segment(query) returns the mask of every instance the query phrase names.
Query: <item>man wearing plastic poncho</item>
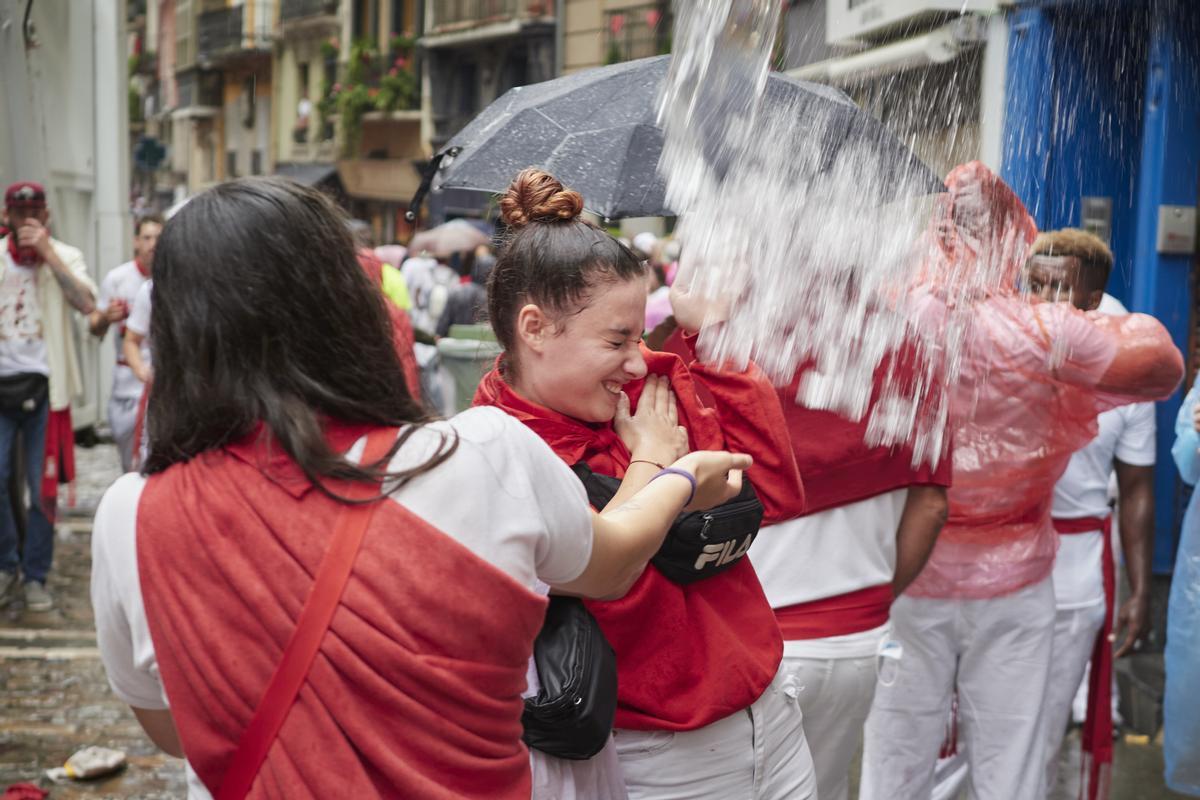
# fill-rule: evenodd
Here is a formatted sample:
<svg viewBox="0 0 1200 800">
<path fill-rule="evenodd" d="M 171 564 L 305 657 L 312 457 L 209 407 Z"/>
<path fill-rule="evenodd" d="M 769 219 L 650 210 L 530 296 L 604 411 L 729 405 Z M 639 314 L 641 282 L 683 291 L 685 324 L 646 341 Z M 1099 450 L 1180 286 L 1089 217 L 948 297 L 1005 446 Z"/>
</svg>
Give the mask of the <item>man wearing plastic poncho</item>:
<svg viewBox="0 0 1200 800">
<path fill-rule="evenodd" d="M 892 607 L 893 642 L 884 663 L 865 733 L 862 800 L 928 799 L 953 691 L 958 693 L 958 739 L 966 744 L 973 799 L 1034 800 L 1044 795 L 1044 734 L 1039 727 L 1048 670 L 1056 609 L 1050 575 L 1058 542 L 1050 514 L 1054 486 L 1073 452 L 1096 436 L 1096 415 L 1110 407 L 1170 395 L 1182 377 L 1182 357 L 1158 321 L 1143 315 L 1106 316 L 1078 311 L 1068 303 L 1041 303 L 1022 296 L 1015 285 L 1036 230 L 1034 222 L 1012 190 L 982 164 L 975 162 L 955 168 L 947 178 L 947 189 L 925 239 L 923 282 L 914 299 L 920 328 L 933 344 L 961 334 L 966 337 L 950 394 L 954 448 L 949 517 L 926 568 Z"/>
</svg>

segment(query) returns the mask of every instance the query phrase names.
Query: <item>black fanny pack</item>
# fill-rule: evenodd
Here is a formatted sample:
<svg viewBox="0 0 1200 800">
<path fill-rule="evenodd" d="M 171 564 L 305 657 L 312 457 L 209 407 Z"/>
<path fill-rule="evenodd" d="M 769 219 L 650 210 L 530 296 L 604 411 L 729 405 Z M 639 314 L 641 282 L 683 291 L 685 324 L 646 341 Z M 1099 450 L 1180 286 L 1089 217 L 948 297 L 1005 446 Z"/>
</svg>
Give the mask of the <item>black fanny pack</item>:
<svg viewBox="0 0 1200 800">
<path fill-rule="evenodd" d="M 742 489 L 736 497 L 720 506 L 704 511 L 682 513 L 677 517 L 652 563 L 668 579 L 679 584 L 686 584 L 721 573 L 735 564 L 746 555 L 762 523 L 764 510 L 751 483 L 744 479 Z M 571 467 L 584 485 L 590 503 L 597 509 L 603 509 L 616 493 L 621 481 L 614 477 L 593 472 L 587 465 L 581 462 Z"/>
<path fill-rule="evenodd" d="M 39 373 L 21 373 L 13 375 L 0 376 L 0 413 L 31 413 L 48 397 L 48 377 Z"/>
<path fill-rule="evenodd" d="M 613 725 L 617 703 L 617 677 L 615 653 L 594 619 L 578 598 L 551 596 L 544 624 L 535 641 L 534 658 L 540 684 L 538 695 L 526 699 L 522 719 L 524 730 L 523 738 L 528 746 L 557 757 L 575 760 L 587 759 L 599 753 L 608 741 Z"/>
</svg>

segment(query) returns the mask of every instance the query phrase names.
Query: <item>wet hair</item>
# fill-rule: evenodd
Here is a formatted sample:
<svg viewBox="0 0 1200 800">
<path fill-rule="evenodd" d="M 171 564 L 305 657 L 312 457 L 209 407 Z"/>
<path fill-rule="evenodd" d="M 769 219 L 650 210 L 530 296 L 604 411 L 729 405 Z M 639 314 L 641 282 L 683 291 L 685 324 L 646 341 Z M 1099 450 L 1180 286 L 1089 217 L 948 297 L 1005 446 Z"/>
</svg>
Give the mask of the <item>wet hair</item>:
<svg viewBox="0 0 1200 800">
<path fill-rule="evenodd" d="M 143 214 L 137 217 L 134 222 L 133 231 L 135 237 L 139 235 L 143 226 L 148 223 L 153 223 L 158 224 L 161 228 L 165 223 L 163 216 L 157 213 L 152 212 Z"/>
<path fill-rule="evenodd" d="M 553 175 L 530 167 L 518 174 L 500 201 L 501 218 L 511 231 L 487 280 L 489 318 L 498 341 L 506 351 L 505 369 L 512 371 L 511 355 L 516 341 L 515 325 L 518 312 L 525 304 L 534 303 L 551 313 L 565 316 L 585 308 L 592 290 L 603 283 L 630 280 L 645 276 L 645 267 L 630 249 L 580 216 L 583 209 L 583 198 L 579 193 L 566 189 Z"/>
<path fill-rule="evenodd" d="M 196 196 L 166 224 L 156 250 L 150 333 L 156 363 L 147 416 L 150 443 L 145 472 L 154 473 L 250 435 L 260 423 L 318 489 L 343 501 L 323 483 L 328 479 L 386 481 L 389 490 L 443 462 L 457 445 L 445 439 L 426 462 L 405 472 L 385 472 L 389 459 L 428 416 L 408 392 L 382 295 L 360 265 L 345 217 L 318 191 L 285 179 L 258 177 L 221 184 Z M 385 458 L 373 465 L 356 465 L 331 449 L 322 431 L 329 420 L 392 427 L 408 426 Z"/>
<path fill-rule="evenodd" d="M 1039 234 L 1033 245 L 1031 254 L 1036 255 L 1075 257 L 1079 259 L 1083 267 L 1085 281 L 1089 288 L 1095 290 L 1103 290 L 1107 283 L 1114 261 L 1112 252 L 1101 238 L 1085 230 L 1073 228 L 1065 228 L 1059 230 L 1044 232 Z"/>
</svg>

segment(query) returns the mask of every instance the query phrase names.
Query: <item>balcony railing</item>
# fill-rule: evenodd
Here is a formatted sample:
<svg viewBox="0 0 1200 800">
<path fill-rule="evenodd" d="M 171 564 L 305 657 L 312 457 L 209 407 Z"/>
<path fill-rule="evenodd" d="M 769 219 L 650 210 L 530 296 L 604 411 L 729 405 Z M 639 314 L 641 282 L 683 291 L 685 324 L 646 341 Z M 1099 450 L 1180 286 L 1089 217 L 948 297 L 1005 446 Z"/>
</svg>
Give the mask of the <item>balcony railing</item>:
<svg viewBox="0 0 1200 800">
<path fill-rule="evenodd" d="M 270 49 L 273 3 L 262 0 L 257 0 L 230 7 L 217 9 L 201 13 L 197 20 L 197 60 L 213 62 L 247 51 L 262 51 Z"/>
<path fill-rule="evenodd" d="M 429 28 L 433 29 L 469 27 L 469 26 L 510 20 L 516 18 L 537 17 L 553 14 L 553 3 L 549 0 L 437 0 L 433 4 L 433 17 Z"/>
<path fill-rule="evenodd" d="M 285 23 L 292 22 L 307 18 L 325 15 L 336 15 L 338 4 L 337 0 L 281 0 L 280 9 L 280 20 Z"/>
</svg>

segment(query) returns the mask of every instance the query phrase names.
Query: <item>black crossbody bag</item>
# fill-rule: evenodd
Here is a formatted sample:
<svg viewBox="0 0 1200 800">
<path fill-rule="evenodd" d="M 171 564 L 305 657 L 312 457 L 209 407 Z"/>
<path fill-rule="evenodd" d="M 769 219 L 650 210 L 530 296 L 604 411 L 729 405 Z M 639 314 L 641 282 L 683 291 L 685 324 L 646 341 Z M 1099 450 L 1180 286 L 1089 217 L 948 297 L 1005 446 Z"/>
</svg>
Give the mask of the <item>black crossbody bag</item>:
<svg viewBox="0 0 1200 800">
<path fill-rule="evenodd" d="M 13 375 L 0 376 L 0 413 L 29 413 L 35 410 L 48 395 L 48 377 L 39 373 L 21 373 Z"/>
<path fill-rule="evenodd" d="M 526 699 L 523 715 L 524 741 L 530 747 L 560 758 L 582 760 L 598 754 L 609 740 L 617 704 L 617 678 L 615 654 L 596 621 L 579 599 L 552 595 L 544 624 L 534 643 L 534 659 L 540 682 L 538 695 Z M 708 511 L 680 513 L 652 562 L 667 579 L 683 585 L 721 573 L 745 557 L 761 525 L 764 509 L 749 481 L 744 481 L 740 494 L 726 503 Z M 621 482 L 618 478 L 593 472 L 585 463 L 578 463 L 572 469 L 584 485 L 591 506 L 601 510 L 611 501 Z"/>
<path fill-rule="evenodd" d="M 730 568 L 746 555 L 762 523 L 764 510 L 751 483 L 745 479 L 738 495 L 720 506 L 705 511 L 685 512 L 677 517 L 652 563 L 669 580 L 684 585 L 718 574 Z M 590 504 L 596 508 L 604 508 L 616 493 L 621 483 L 620 479 L 594 472 L 582 462 L 571 467 L 584 485 Z"/>
<path fill-rule="evenodd" d="M 600 752 L 608 741 L 614 722 L 617 703 L 617 678 L 615 654 L 596 621 L 577 597 L 551 596 L 544 624 L 534 643 L 534 659 L 541 685 L 537 695 L 526 699 L 522 719 L 524 730 L 523 738 L 528 746 L 557 757 L 574 760 L 588 759 Z"/>
</svg>

